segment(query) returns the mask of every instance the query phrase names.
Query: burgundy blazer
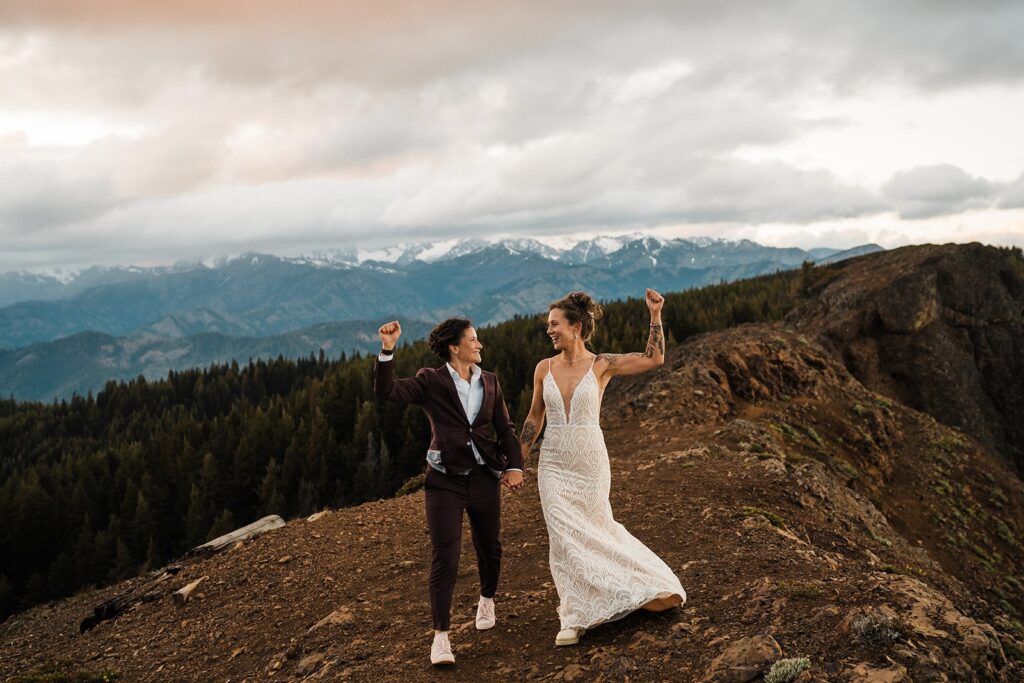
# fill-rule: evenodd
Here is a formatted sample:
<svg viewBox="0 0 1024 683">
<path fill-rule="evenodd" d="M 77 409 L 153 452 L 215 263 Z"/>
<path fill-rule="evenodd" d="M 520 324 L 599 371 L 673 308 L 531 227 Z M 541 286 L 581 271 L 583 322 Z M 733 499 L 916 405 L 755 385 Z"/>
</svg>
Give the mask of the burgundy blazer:
<svg viewBox="0 0 1024 683">
<path fill-rule="evenodd" d="M 439 368 L 421 368 L 413 378 L 399 379 L 394 378 L 394 360 L 382 362 L 378 360 L 375 365 L 374 390 L 378 397 L 422 406 L 432 427 L 430 449 L 439 451 L 442 464 L 446 467 L 462 470 L 472 468 L 477 464 L 469 442 L 474 443 L 486 465 L 501 472 L 509 468 L 522 469 L 521 450 L 495 373 L 482 370 L 483 401 L 475 420 L 470 424 L 457 392 L 454 382 L 445 365 Z"/>
</svg>

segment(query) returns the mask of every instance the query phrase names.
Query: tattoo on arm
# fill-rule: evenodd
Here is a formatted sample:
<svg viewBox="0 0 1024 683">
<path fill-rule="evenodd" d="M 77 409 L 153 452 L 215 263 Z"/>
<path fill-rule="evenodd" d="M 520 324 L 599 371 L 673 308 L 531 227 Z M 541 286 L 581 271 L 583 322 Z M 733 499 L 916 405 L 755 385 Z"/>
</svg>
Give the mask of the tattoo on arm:
<svg viewBox="0 0 1024 683">
<path fill-rule="evenodd" d="M 659 355 L 664 356 L 665 352 L 665 343 L 663 329 L 661 323 L 651 324 L 651 330 L 646 351 L 643 355 L 649 358 Z"/>
<path fill-rule="evenodd" d="M 608 366 L 614 366 L 620 363 L 624 358 L 633 357 L 643 357 L 647 354 L 639 352 L 631 352 L 633 353 L 615 354 L 600 354 L 596 360 L 604 360 Z"/>
<path fill-rule="evenodd" d="M 603 360 L 610 367 L 620 364 L 624 359 L 632 357 L 641 358 L 653 358 L 659 355 L 663 357 L 665 353 L 665 342 L 662 323 L 652 324 L 647 347 L 645 352 L 636 352 L 620 354 L 613 354 L 607 353 L 598 355 L 596 360 Z"/>
</svg>

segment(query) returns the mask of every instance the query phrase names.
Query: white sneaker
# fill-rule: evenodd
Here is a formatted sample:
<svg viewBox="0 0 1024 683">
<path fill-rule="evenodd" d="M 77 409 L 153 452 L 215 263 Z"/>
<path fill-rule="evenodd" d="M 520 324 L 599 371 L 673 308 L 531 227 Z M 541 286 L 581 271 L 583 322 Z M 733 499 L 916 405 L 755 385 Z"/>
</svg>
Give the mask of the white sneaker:
<svg viewBox="0 0 1024 683">
<path fill-rule="evenodd" d="M 581 636 L 585 633 L 585 629 L 565 628 L 560 631 L 557 635 L 555 641 L 556 646 L 574 645 L 578 643 Z"/>
<path fill-rule="evenodd" d="M 476 616 L 476 626 L 477 630 L 486 630 L 494 627 L 496 622 L 494 603 L 493 599 L 481 597 L 478 604 L 478 608 Z"/>
<path fill-rule="evenodd" d="M 455 660 L 446 631 L 435 635 L 431 650 L 431 665 L 449 665 L 454 664 Z"/>
</svg>

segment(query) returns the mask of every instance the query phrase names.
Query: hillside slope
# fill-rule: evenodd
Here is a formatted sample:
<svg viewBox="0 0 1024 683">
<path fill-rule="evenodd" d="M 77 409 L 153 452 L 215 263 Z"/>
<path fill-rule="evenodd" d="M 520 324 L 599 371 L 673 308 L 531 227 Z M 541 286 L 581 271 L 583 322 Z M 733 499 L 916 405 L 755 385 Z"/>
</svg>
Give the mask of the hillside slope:
<svg viewBox="0 0 1024 683">
<path fill-rule="evenodd" d="M 1024 476 L 1024 365 L 1024 261 L 1016 254 L 975 243 L 911 246 L 848 260 L 830 267 L 807 304 L 791 312 L 786 321 L 831 348 L 855 377 L 868 387 L 967 432 L 988 448 L 1016 463 L 1019 473 Z"/>
<path fill-rule="evenodd" d="M 742 680 L 727 665 L 748 666 L 752 677 L 778 657 L 807 656 L 812 666 L 800 681 L 1024 680 L 1024 486 L 1004 462 L 965 434 L 864 387 L 828 349 L 782 325 L 749 325 L 695 337 L 671 351 L 664 367 L 647 375 L 613 381 L 601 412 L 612 465 L 612 505 L 617 519 L 667 561 L 689 594 L 683 608 L 658 615 L 639 614 L 587 633 L 578 647 L 554 648 L 557 598 L 548 573 L 546 536 L 530 462 L 524 489 L 503 493 L 505 562 L 498 597 L 498 628 L 479 634 L 473 627 L 476 570 L 468 535 L 455 598 L 452 640 L 458 663 L 451 680 Z M 0 675 L 27 672 L 62 657 L 85 670 L 113 669 L 131 681 L 384 680 L 424 681 L 439 678 L 427 663 L 430 631 L 426 586 L 429 557 L 421 491 L 403 497 L 330 512 L 314 521 L 297 520 L 212 558 L 185 560 L 160 597 L 79 636 L 78 623 L 102 600 L 129 590 L 146 590 L 145 577 L 28 611 L 0 625 Z M 200 597 L 177 609 L 168 592 L 204 575 Z"/>
</svg>

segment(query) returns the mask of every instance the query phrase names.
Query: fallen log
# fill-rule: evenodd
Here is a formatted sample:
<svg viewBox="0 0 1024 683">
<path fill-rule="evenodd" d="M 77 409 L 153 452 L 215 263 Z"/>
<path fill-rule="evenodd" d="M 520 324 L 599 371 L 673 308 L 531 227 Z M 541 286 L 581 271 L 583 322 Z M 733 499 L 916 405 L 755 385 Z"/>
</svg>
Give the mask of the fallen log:
<svg viewBox="0 0 1024 683">
<path fill-rule="evenodd" d="M 279 515 L 269 515 L 241 528 L 207 542 L 190 550 L 188 555 L 212 555 L 238 542 L 243 541 L 265 532 L 282 527 L 286 524 Z"/>
<path fill-rule="evenodd" d="M 169 566 L 151 574 L 151 578 L 145 583 L 131 590 L 116 596 L 94 607 L 92 614 L 84 618 L 80 624 L 80 633 L 84 633 L 103 621 L 115 618 L 138 604 L 148 602 L 159 599 L 167 590 L 159 585 L 176 574 L 181 570 L 181 566 Z"/>
<path fill-rule="evenodd" d="M 138 604 L 155 600 L 170 592 L 164 582 L 182 569 L 182 565 L 174 565 L 151 573 L 149 579 L 143 583 L 94 607 L 93 613 L 83 619 L 80 624 L 80 632 L 84 633 L 103 621 L 113 619 Z M 270 530 L 282 527 L 285 523 L 279 515 L 270 515 L 194 548 L 185 556 L 206 556 Z M 187 602 L 189 596 L 199 582 L 196 581 L 174 593 L 174 602 L 180 606 Z M 190 587 L 192 588 L 179 597 L 179 593 Z"/>
</svg>

